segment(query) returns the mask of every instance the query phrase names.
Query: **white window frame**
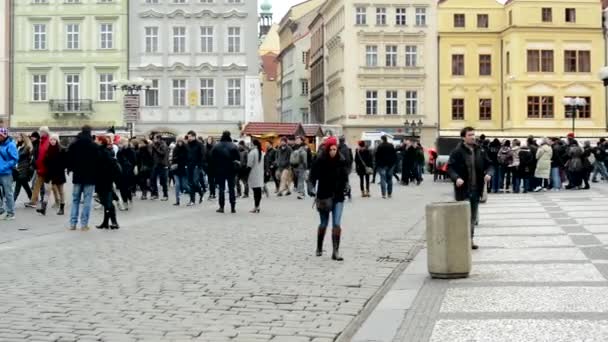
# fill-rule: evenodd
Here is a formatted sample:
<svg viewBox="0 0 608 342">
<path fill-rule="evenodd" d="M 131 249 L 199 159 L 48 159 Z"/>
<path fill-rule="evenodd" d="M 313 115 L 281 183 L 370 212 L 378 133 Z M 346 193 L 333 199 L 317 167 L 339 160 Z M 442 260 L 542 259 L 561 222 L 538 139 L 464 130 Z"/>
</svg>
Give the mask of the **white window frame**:
<svg viewBox="0 0 608 342">
<path fill-rule="evenodd" d="M 355 10 L 355 25 L 367 25 L 367 7 L 356 7 Z"/>
<path fill-rule="evenodd" d="M 48 84 L 48 74 L 32 74 L 32 102 L 47 102 Z"/>
<path fill-rule="evenodd" d="M 395 25 L 398 26 L 406 26 L 407 24 L 407 8 L 403 7 L 399 7 L 395 9 Z"/>
<path fill-rule="evenodd" d="M 377 7 L 376 10 L 376 25 L 381 26 L 387 25 L 387 11 L 386 7 Z"/>
<path fill-rule="evenodd" d="M 151 79 L 151 84 L 150 88 L 145 91 L 145 95 L 144 104 L 145 107 L 159 107 L 160 105 L 159 96 L 160 92 L 159 81 L 158 79 Z"/>
<path fill-rule="evenodd" d="M 172 90 L 171 94 L 172 98 L 172 107 L 187 107 L 187 80 L 185 79 L 172 79 L 171 82 L 172 86 Z"/>
<path fill-rule="evenodd" d="M 415 10 L 416 26 L 421 27 L 422 25 L 422 27 L 427 25 L 426 20 L 426 8 L 422 7 L 416 7 Z"/>
<path fill-rule="evenodd" d="M 199 30 L 200 30 L 200 51 L 203 53 L 213 53 L 214 51 L 214 27 L 212 26 L 201 26 Z"/>
<path fill-rule="evenodd" d="M 399 112 L 398 107 L 398 91 L 394 90 L 387 90 L 385 94 L 386 98 L 386 115 L 398 115 Z"/>
<path fill-rule="evenodd" d="M 228 78 L 227 81 L 227 85 L 226 89 L 227 93 L 227 106 L 233 107 L 242 106 L 242 80 L 239 78 Z"/>
<path fill-rule="evenodd" d="M 104 102 L 110 102 L 115 100 L 114 90 L 112 84 L 115 76 L 111 73 L 99 73 L 98 76 L 99 87 L 98 96 L 98 100 Z"/>
<path fill-rule="evenodd" d="M 378 65 L 378 46 L 376 45 L 366 45 L 366 54 L 365 59 L 366 63 L 366 67 L 377 67 Z"/>
<path fill-rule="evenodd" d="M 415 90 L 409 90 L 405 92 L 406 96 L 405 99 L 406 109 L 405 114 L 408 115 L 417 115 L 418 113 L 418 92 Z"/>
<path fill-rule="evenodd" d="M 215 104 L 215 80 L 212 78 L 200 78 L 200 106 L 207 107 L 213 107 Z"/>
<path fill-rule="evenodd" d="M 187 30 L 186 26 L 172 26 L 172 52 L 176 54 L 182 54 L 187 52 Z"/>
<path fill-rule="evenodd" d="M 144 35 L 145 53 L 157 53 L 159 50 L 159 26 L 148 26 L 144 28 Z"/>
<path fill-rule="evenodd" d="M 47 50 L 47 25 L 43 23 L 37 23 L 32 25 L 33 41 L 32 46 L 34 50 Z"/>
<path fill-rule="evenodd" d="M 309 94 L 309 81 L 306 79 L 302 79 L 300 80 L 301 90 L 301 96 L 308 96 Z"/>
<path fill-rule="evenodd" d="M 114 47 L 113 41 L 114 35 L 114 27 L 113 23 L 100 23 L 99 28 L 99 39 L 100 37 L 99 45 L 100 49 L 113 49 Z"/>
<path fill-rule="evenodd" d="M 232 26 L 227 28 L 227 52 L 230 53 L 241 53 L 241 34 L 242 30 L 241 27 Z"/>
<path fill-rule="evenodd" d="M 386 45 L 385 48 L 385 66 L 388 67 L 397 67 L 398 65 L 398 46 L 396 45 Z"/>
<path fill-rule="evenodd" d="M 417 67 L 417 56 L 418 52 L 417 47 L 416 45 L 406 45 L 405 50 L 405 66 L 408 67 Z"/>
<path fill-rule="evenodd" d="M 374 90 L 367 90 L 366 93 L 366 102 L 365 100 L 366 108 L 365 106 L 366 115 L 378 115 L 378 91 Z"/>
<path fill-rule="evenodd" d="M 66 39 L 66 49 L 71 50 L 79 50 L 80 48 L 80 24 L 76 23 L 68 23 L 65 25 Z"/>
</svg>

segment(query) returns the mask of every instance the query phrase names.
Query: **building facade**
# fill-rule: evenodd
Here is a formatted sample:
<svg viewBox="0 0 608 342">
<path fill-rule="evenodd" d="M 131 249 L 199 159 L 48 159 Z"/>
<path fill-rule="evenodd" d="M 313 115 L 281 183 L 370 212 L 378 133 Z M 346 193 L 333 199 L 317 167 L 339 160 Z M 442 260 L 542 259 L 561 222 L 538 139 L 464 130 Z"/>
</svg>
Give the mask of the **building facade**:
<svg viewBox="0 0 608 342">
<path fill-rule="evenodd" d="M 11 94 L 10 93 L 10 76 L 11 72 L 10 68 L 11 50 L 11 0 L 0 0 L 0 63 L 0 119 L 6 123 L 9 119 Z"/>
<path fill-rule="evenodd" d="M 324 32 L 323 17 L 319 12 L 308 27 L 311 33 L 311 41 L 310 46 L 308 66 L 310 85 L 309 105 L 311 121 L 318 123 L 325 123 L 324 74 L 324 47 L 323 34 Z"/>
<path fill-rule="evenodd" d="M 47 126 L 56 130 L 75 130 L 85 123 L 98 128 L 113 126 L 123 126 L 122 103 L 122 94 L 112 88 L 112 81 L 127 78 L 127 43 L 127 21 L 128 5 L 127 0 L 101 1 L 93 0 L 70 1 L 55 0 L 14 1 L 14 41 L 13 92 L 14 110 L 11 117 L 11 127 L 26 130 Z"/>
<path fill-rule="evenodd" d="M 262 67 L 260 73 L 260 80 L 262 92 L 263 118 L 265 122 L 280 122 L 280 117 L 277 103 L 279 99 L 279 90 L 277 85 L 278 73 L 278 62 L 277 58 L 280 48 L 278 33 L 278 24 L 273 24 L 264 36 L 259 48 L 259 54 L 262 61 Z"/>
<path fill-rule="evenodd" d="M 279 23 L 280 52 L 278 58 L 280 65 L 280 108 L 281 122 L 318 123 L 311 120 L 309 106 L 309 98 L 310 84 L 308 69 L 308 56 L 310 48 L 310 35 L 309 26 L 317 14 L 317 11 L 323 0 L 310 0 L 292 7 Z"/>
<path fill-rule="evenodd" d="M 373 0 L 364 1 L 344 0 L 329 0 L 320 8 L 324 21 L 324 51 L 325 121 L 329 124 L 342 125 L 348 142 L 355 143 L 365 131 L 383 132 L 404 136 L 413 136 L 422 140 L 423 145 L 429 146 L 435 143 L 437 119 L 437 69 L 436 2 L 431 0 L 419 0 L 410 2 Z M 422 124 L 421 132 L 408 131 L 405 127 L 405 120 Z"/>
<path fill-rule="evenodd" d="M 140 118 L 136 125 L 137 132 L 147 132 L 153 130 L 163 130 L 179 134 L 192 130 L 205 135 L 218 135 L 225 130 L 240 133 L 239 127 L 245 122 L 263 120 L 259 74 L 257 0 L 184 1 L 179 3 L 167 0 L 130 1 L 130 78 L 142 78 L 152 82 L 152 88 L 142 93 Z"/>
<path fill-rule="evenodd" d="M 445 0 L 439 4 L 440 104 L 441 119 L 439 132 L 443 136 L 455 136 L 462 127 L 470 125 L 489 136 L 517 137 L 536 136 L 564 136 L 573 130 L 572 108 L 563 104 L 565 97 L 578 97 L 586 99 L 587 105 L 577 111 L 574 119 L 576 135 L 584 137 L 597 137 L 606 133 L 605 92 L 597 71 L 604 65 L 605 50 L 592 47 L 604 46 L 601 11 L 601 2 L 592 0 L 571 1 L 561 0 L 512 0 L 503 5 L 490 0 Z"/>
</svg>

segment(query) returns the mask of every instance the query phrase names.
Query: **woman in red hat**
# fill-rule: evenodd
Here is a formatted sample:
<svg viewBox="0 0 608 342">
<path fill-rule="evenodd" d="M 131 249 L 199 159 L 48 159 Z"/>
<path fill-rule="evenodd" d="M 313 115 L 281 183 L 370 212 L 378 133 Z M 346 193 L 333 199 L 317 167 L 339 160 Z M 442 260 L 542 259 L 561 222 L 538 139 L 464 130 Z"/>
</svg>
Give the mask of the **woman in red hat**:
<svg viewBox="0 0 608 342">
<path fill-rule="evenodd" d="M 332 242 L 333 248 L 332 259 L 338 261 L 344 260 L 339 253 L 339 249 L 342 229 L 341 223 L 348 177 L 346 159 L 338 152 L 337 139 L 334 137 L 329 137 L 323 145 L 323 151 L 313 165 L 310 176 L 310 180 L 313 185 L 317 185 L 316 202 L 317 209 L 320 217 L 320 223 L 318 228 L 316 256 L 321 256 L 324 237 L 329 223 L 330 213 L 332 217 Z"/>
</svg>

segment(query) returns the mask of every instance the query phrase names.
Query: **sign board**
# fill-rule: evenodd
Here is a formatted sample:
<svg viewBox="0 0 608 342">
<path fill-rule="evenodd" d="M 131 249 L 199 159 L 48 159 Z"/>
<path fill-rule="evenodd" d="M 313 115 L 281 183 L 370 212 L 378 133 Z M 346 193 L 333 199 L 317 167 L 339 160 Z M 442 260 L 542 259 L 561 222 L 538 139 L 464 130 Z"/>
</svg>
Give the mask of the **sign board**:
<svg viewBox="0 0 608 342">
<path fill-rule="evenodd" d="M 129 94 L 124 96 L 123 100 L 124 116 L 124 120 L 127 122 L 134 122 L 139 119 L 140 99 L 139 94 Z"/>
<path fill-rule="evenodd" d="M 198 92 L 196 91 L 190 91 L 188 97 L 189 105 L 192 106 L 197 106 L 198 102 Z"/>
</svg>

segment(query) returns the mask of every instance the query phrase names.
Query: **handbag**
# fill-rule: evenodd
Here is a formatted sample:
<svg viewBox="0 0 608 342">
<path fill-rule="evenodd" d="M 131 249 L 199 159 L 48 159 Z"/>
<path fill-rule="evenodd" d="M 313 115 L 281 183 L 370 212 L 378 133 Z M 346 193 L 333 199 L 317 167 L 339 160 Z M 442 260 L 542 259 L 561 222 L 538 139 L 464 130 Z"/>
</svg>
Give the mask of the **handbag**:
<svg viewBox="0 0 608 342">
<path fill-rule="evenodd" d="M 373 173 L 373 169 L 370 167 L 368 167 L 362 158 L 359 152 L 359 150 L 356 151 L 357 155 L 359 158 L 364 167 L 366 175 L 372 175 Z"/>
<path fill-rule="evenodd" d="M 315 200 L 316 207 L 318 211 L 323 212 L 328 212 L 332 210 L 333 208 L 333 198 L 321 199 L 316 198 L 318 199 Z"/>
</svg>

